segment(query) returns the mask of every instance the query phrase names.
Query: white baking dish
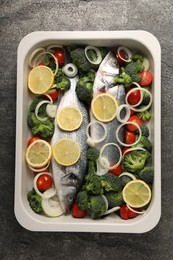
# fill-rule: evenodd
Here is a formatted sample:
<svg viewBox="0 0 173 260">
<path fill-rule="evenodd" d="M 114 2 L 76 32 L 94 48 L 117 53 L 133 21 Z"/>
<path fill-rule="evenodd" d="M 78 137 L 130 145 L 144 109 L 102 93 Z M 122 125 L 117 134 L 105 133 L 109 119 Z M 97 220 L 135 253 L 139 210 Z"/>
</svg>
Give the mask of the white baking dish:
<svg viewBox="0 0 173 260">
<path fill-rule="evenodd" d="M 154 228 L 160 219 L 161 211 L 161 147 L 161 139 L 160 135 L 161 121 L 160 83 L 161 81 L 161 52 L 158 40 L 150 33 L 143 31 L 114 31 L 110 32 L 106 31 L 88 31 L 86 32 L 34 32 L 23 38 L 18 47 L 17 68 L 17 108 L 16 131 L 16 158 L 15 181 L 15 214 L 18 221 L 24 228 L 34 231 L 62 231 L 85 232 L 110 232 L 133 233 L 141 233 L 146 232 Z M 31 97 L 27 87 L 28 63 L 28 57 L 33 50 L 38 47 L 43 47 L 54 43 L 65 45 L 76 44 L 85 44 L 97 46 L 115 46 L 122 45 L 142 51 L 149 59 L 151 64 L 151 69 L 154 75 L 154 81 L 152 89 L 153 93 L 153 105 L 152 107 L 154 116 L 151 122 L 151 137 L 153 145 L 153 160 L 155 171 L 153 192 L 152 196 L 152 200 L 145 214 L 137 217 L 128 221 L 120 219 L 118 216 L 112 215 L 100 220 L 93 220 L 88 218 L 76 219 L 70 216 L 63 216 L 56 218 L 51 218 L 36 214 L 31 209 L 27 200 L 27 193 L 32 187 L 32 183 L 33 177 L 25 162 L 26 143 L 30 135 L 30 130 L 28 129 L 26 120 L 28 109 L 28 105 Z"/>
</svg>

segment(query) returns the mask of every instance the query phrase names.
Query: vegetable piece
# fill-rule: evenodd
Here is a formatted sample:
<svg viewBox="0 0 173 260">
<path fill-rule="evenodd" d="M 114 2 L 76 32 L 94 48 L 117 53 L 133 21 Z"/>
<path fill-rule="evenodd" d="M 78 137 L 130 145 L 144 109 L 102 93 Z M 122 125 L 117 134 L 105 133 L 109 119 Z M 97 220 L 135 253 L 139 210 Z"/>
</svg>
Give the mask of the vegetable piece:
<svg viewBox="0 0 173 260">
<path fill-rule="evenodd" d="M 84 187 L 87 192 L 91 195 L 91 194 L 94 195 L 101 195 L 105 192 L 104 191 L 102 186 L 101 177 L 97 175 L 94 173 L 95 174 L 90 174 L 87 178 L 87 180 Z"/>
<path fill-rule="evenodd" d="M 29 139 L 27 143 L 27 147 L 32 143 L 37 140 L 41 139 L 41 138 L 37 136 L 33 136 L 35 137 L 32 137 Z"/>
<path fill-rule="evenodd" d="M 150 98 L 151 100 L 150 96 L 151 96 L 148 91 L 145 91 L 146 89 L 142 91 L 143 97 L 141 104 L 141 105 L 146 106 L 150 103 Z"/>
<path fill-rule="evenodd" d="M 147 150 L 147 151 L 151 153 L 152 149 L 152 145 L 150 141 L 146 136 L 142 136 L 137 144 L 132 146 L 134 148 L 135 147 L 139 148 L 143 148 Z"/>
<path fill-rule="evenodd" d="M 145 121 L 149 121 L 151 119 L 152 115 L 150 111 L 146 110 L 145 111 L 139 112 L 137 114 L 141 119 Z"/>
<path fill-rule="evenodd" d="M 42 198 L 41 204 L 42 206 L 43 211 L 47 216 L 52 217 L 57 217 L 63 214 L 64 213 L 60 203 L 57 195 L 52 196 L 54 197 L 48 198 Z"/>
<path fill-rule="evenodd" d="M 126 57 L 126 55 L 124 51 L 122 50 L 118 51 L 120 52 L 116 51 L 115 55 L 119 64 L 122 65 L 126 62 L 124 61 Z"/>
<path fill-rule="evenodd" d="M 60 66 L 61 64 L 61 67 L 64 63 L 64 50 L 61 48 L 57 48 L 59 49 L 55 50 L 54 55 L 57 59 Z"/>
<path fill-rule="evenodd" d="M 58 61 L 56 57 L 50 52 L 44 51 L 46 52 L 43 52 L 39 54 L 38 55 L 35 60 L 35 67 L 38 63 L 39 65 L 41 61 L 41 63 L 43 62 L 46 66 L 47 67 L 53 71 L 54 77 L 57 73 L 58 69 Z"/>
<path fill-rule="evenodd" d="M 140 102 L 141 98 L 141 91 L 140 90 L 136 90 L 132 92 L 131 92 L 129 96 L 128 97 L 128 103 L 132 105 L 136 105 Z M 133 90 L 131 87 L 129 90 Z"/>
<path fill-rule="evenodd" d="M 61 81 L 56 84 L 57 91 L 58 90 L 62 90 L 60 91 L 64 92 L 70 89 L 71 84 L 70 80 L 66 77 L 62 77 Z"/>
<path fill-rule="evenodd" d="M 122 166 L 120 165 L 115 168 L 113 169 L 110 169 L 108 172 L 115 175 L 115 176 L 119 176 L 122 172 Z"/>
<path fill-rule="evenodd" d="M 49 120 L 48 119 L 47 114 L 46 112 L 46 116 L 43 117 L 38 115 L 40 107 L 45 104 L 46 104 L 46 107 L 48 103 L 49 105 L 50 101 L 44 100 L 42 101 L 40 101 L 37 105 L 35 109 L 35 114 L 38 120 L 42 122 Z"/>
<path fill-rule="evenodd" d="M 105 193 L 105 196 L 108 202 L 109 209 L 110 208 L 112 208 L 117 206 L 121 206 L 124 202 L 123 197 L 121 192 L 116 192 L 118 193 L 112 192 L 107 192 L 109 193 Z"/>
<path fill-rule="evenodd" d="M 122 165 L 124 170 L 130 172 L 137 172 L 143 169 L 147 161 L 151 158 L 151 154 L 147 151 L 140 151 L 136 150 L 131 153 L 123 157 L 122 161 Z"/>
<path fill-rule="evenodd" d="M 90 63 L 95 64 L 97 65 L 101 63 L 102 59 L 102 57 L 101 53 L 99 49 L 93 46 L 86 46 L 85 49 L 85 55 L 87 59 Z"/>
<path fill-rule="evenodd" d="M 106 124 L 101 123 L 103 122 L 95 121 L 91 121 L 87 126 L 86 132 L 87 138 L 87 142 L 90 147 L 94 147 L 96 143 L 99 143 L 103 141 L 103 139 L 104 141 L 107 135 L 107 129 L 105 125 Z M 92 138 L 90 135 L 90 127 L 92 126 L 95 125 L 95 127 L 99 127 L 101 129 L 100 133 L 103 129 L 103 136 L 99 136 L 99 138 L 97 137 Z"/>
<path fill-rule="evenodd" d="M 38 214 L 43 212 L 43 210 L 41 204 L 41 200 L 42 200 L 41 196 L 40 196 L 36 193 L 34 189 L 32 189 L 32 190 L 28 192 L 27 197 L 29 204 L 32 209 L 35 213 L 39 213 Z"/>
<path fill-rule="evenodd" d="M 144 87 L 147 86 L 148 86 L 152 83 L 153 79 L 153 76 L 151 72 L 147 71 L 142 71 L 144 72 L 139 73 L 141 77 L 141 78 L 139 82 L 140 85 Z"/>
<path fill-rule="evenodd" d="M 30 54 L 29 59 L 29 65 L 32 69 L 35 65 L 35 59 L 38 54 L 46 52 L 45 51 L 45 49 L 43 48 L 37 48 Z"/>
<path fill-rule="evenodd" d="M 64 78 L 64 72 L 63 74 L 62 68 L 58 68 L 58 70 L 55 76 L 55 82 L 54 83 L 56 84 L 62 81 L 63 76 Z M 54 85 L 53 84 L 53 86 L 54 86 Z"/>
<path fill-rule="evenodd" d="M 76 199 L 76 201 L 78 205 L 81 210 L 87 210 L 88 208 L 89 196 L 86 190 L 82 190 L 78 192 Z"/>
<path fill-rule="evenodd" d="M 118 57 L 122 58 L 120 59 L 126 62 L 131 62 L 132 60 L 132 55 L 131 51 L 127 48 L 123 46 L 119 46 L 117 50 L 117 53 Z M 124 55 L 125 53 L 125 57 L 124 59 Z M 123 56 L 122 54 L 123 51 Z"/>
<path fill-rule="evenodd" d="M 148 71 L 150 67 L 150 62 L 148 58 L 146 57 L 144 57 L 144 59 L 142 63 L 144 67 L 144 71 Z"/>
<path fill-rule="evenodd" d="M 37 106 L 40 102 L 44 100 L 44 97 L 42 96 L 38 96 L 34 98 L 31 103 L 29 109 L 30 112 L 35 112 L 35 110 Z M 40 109 L 40 113 L 44 116 L 46 116 L 45 107 L 46 106 L 42 106 Z"/>
<path fill-rule="evenodd" d="M 126 122 L 131 122 L 137 124 L 139 127 L 144 124 L 144 120 L 143 120 L 137 115 L 133 115 L 131 116 L 130 116 L 129 120 Z M 126 124 L 126 128 L 128 131 L 135 132 L 137 130 L 137 126 L 130 124 Z M 139 128 L 138 131 L 140 131 Z"/>
<path fill-rule="evenodd" d="M 107 173 L 101 176 L 101 181 L 102 187 L 103 187 L 105 191 L 110 192 L 108 191 L 120 192 L 121 190 L 121 183 L 120 179 L 116 176 L 110 173 Z"/>
<path fill-rule="evenodd" d="M 89 72 L 91 69 L 91 65 L 89 61 L 87 59 L 85 55 L 85 50 L 86 49 L 78 47 L 80 48 L 77 48 L 71 51 L 70 56 L 71 54 L 72 61 L 77 67 L 80 70 L 84 72 Z"/>
<path fill-rule="evenodd" d="M 118 78 L 117 76 L 114 80 L 115 83 L 118 84 L 125 84 L 123 85 L 127 88 L 131 86 L 132 82 L 131 76 L 127 74 L 123 73 L 121 73 Z"/>
<path fill-rule="evenodd" d="M 144 67 L 140 61 L 139 60 L 135 62 L 133 61 L 128 64 L 127 65 L 124 69 L 124 72 L 129 75 L 131 76 L 136 74 L 140 72 L 143 72 L 144 68 Z"/>
<path fill-rule="evenodd" d="M 49 198 L 53 197 L 56 193 L 56 189 L 52 186 L 52 187 L 46 190 L 42 193 L 38 188 L 37 185 L 37 181 L 40 177 L 41 176 L 45 174 L 50 176 L 51 177 L 53 176 L 48 172 L 41 172 L 36 175 L 35 176 L 33 180 L 33 186 L 35 190 L 36 193 L 43 198 Z"/>
<path fill-rule="evenodd" d="M 116 117 L 119 122 L 124 123 L 128 120 L 131 114 L 131 112 L 129 106 L 126 104 L 122 104 L 124 105 L 120 105 L 117 109 L 117 113 Z M 121 113 L 124 108 L 126 113 L 124 118 L 121 118 Z"/>
<path fill-rule="evenodd" d="M 65 65 L 62 69 L 62 70 L 66 76 L 72 78 L 76 76 L 78 72 L 78 70 L 75 64 L 71 63 L 69 63 Z"/>
<path fill-rule="evenodd" d="M 143 63 L 144 59 L 144 57 L 140 54 L 136 53 L 132 55 L 132 59 L 133 61 L 137 61 L 138 63 L 138 61 L 142 63 Z"/>
<path fill-rule="evenodd" d="M 150 132 L 148 126 L 145 124 L 144 124 L 140 126 L 142 136 L 150 137 L 149 136 Z M 138 134 L 139 134 L 139 130 L 137 129 L 135 133 Z"/>
<path fill-rule="evenodd" d="M 120 217 L 125 220 L 128 220 L 130 218 L 135 218 L 138 214 L 132 211 L 125 205 L 125 204 L 121 206 L 120 211 Z"/>
<path fill-rule="evenodd" d="M 57 109 L 57 106 L 52 104 L 47 104 L 46 108 L 46 112 L 49 117 L 51 118 L 55 118 Z"/>
<path fill-rule="evenodd" d="M 106 213 L 107 209 L 107 204 L 104 197 L 102 195 L 98 196 L 91 196 L 88 204 L 89 208 L 88 214 L 89 213 L 92 219 L 95 219 L 99 217 L 105 213 Z"/>
<path fill-rule="evenodd" d="M 47 174 L 42 174 L 37 180 L 37 186 L 40 191 L 44 191 L 48 189 L 52 186 L 53 181 L 51 176 Z"/>
<path fill-rule="evenodd" d="M 151 184 L 153 182 L 154 178 L 154 168 L 150 166 L 146 166 L 140 171 L 139 176 L 139 178 L 149 184 Z"/>
<path fill-rule="evenodd" d="M 54 89 L 51 89 L 48 93 L 49 96 L 51 97 L 52 101 L 56 101 L 57 100 L 59 95 L 59 91 L 53 88 Z"/>
<path fill-rule="evenodd" d="M 128 144 L 132 144 L 136 141 L 136 137 L 134 133 L 129 131 L 125 131 L 125 143 Z"/>
<path fill-rule="evenodd" d="M 81 210 L 76 202 L 75 202 L 72 207 L 72 216 L 75 218 L 82 218 L 86 216 L 87 212 L 85 210 Z"/>
<path fill-rule="evenodd" d="M 89 160 L 93 160 L 94 161 L 98 159 L 100 154 L 100 151 L 96 148 L 89 148 L 87 151 L 87 159 Z"/>
</svg>

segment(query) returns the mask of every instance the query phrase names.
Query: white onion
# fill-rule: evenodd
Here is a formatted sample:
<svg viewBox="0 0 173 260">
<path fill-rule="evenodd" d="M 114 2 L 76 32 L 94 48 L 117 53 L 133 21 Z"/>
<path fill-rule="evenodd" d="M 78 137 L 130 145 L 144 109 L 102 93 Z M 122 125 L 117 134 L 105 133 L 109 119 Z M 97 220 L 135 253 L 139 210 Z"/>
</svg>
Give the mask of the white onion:
<svg viewBox="0 0 173 260">
<path fill-rule="evenodd" d="M 64 212 L 60 203 L 58 199 L 58 197 L 59 196 L 55 195 L 50 198 L 42 198 L 41 204 L 44 212 L 47 216 L 52 217 L 57 217 L 63 214 Z"/>
<path fill-rule="evenodd" d="M 119 177 L 126 176 L 127 176 L 133 179 L 134 180 L 136 180 L 136 177 L 131 173 L 128 172 L 124 172 L 120 174 Z"/>
<path fill-rule="evenodd" d="M 124 104 L 122 105 L 120 105 L 117 109 L 117 115 L 116 116 L 118 121 L 122 123 L 127 122 L 130 117 L 130 109 L 128 105 Z M 122 119 L 120 116 L 122 109 L 124 109 L 125 107 L 126 113 L 126 114 L 124 118 Z"/>
<path fill-rule="evenodd" d="M 143 90 L 140 86 L 139 84 L 139 87 L 133 88 L 127 92 L 125 100 L 126 104 L 127 104 L 131 107 L 129 108 L 133 107 L 133 108 L 138 106 L 142 103 L 143 99 L 143 94 L 142 90 Z M 135 91 L 140 91 L 140 98 L 139 102 L 138 102 L 134 105 L 129 104 L 128 99 L 129 95 L 133 92 Z"/>
<path fill-rule="evenodd" d="M 50 165 L 50 161 L 44 168 L 37 168 L 39 169 L 35 168 L 34 168 L 28 164 L 29 168 L 34 172 L 39 172 L 37 173 L 45 171 L 49 166 Z"/>
<path fill-rule="evenodd" d="M 109 171 L 108 170 L 104 168 L 100 165 L 99 161 L 98 160 L 96 161 L 97 169 L 96 174 L 100 176 L 104 175 L 105 174 Z M 102 158 L 102 159 L 105 165 L 106 163 L 108 166 L 109 163 L 107 159 L 103 157 Z"/>
<path fill-rule="evenodd" d="M 87 140 L 88 145 L 91 145 L 93 148 L 95 145 L 95 144 L 99 143 L 103 141 L 104 141 L 107 136 L 107 130 L 106 125 L 101 122 L 97 121 L 94 121 L 90 122 L 87 126 L 86 130 Z M 103 138 L 97 139 L 92 138 L 89 134 L 89 128 L 95 124 L 100 125 L 103 129 L 104 131 L 104 133 L 102 137 Z"/>
<path fill-rule="evenodd" d="M 126 153 L 137 150 L 145 151 L 147 150 L 141 147 L 132 147 L 134 148 L 130 148 L 126 150 L 123 154 L 124 157 Z"/>
<path fill-rule="evenodd" d="M 131 62 L 132 60 L 132 52 L 127 48 L 123 46 L 119 46 L 121 47 L 118 47 L 117 51 L 118 55 L 121 59 L 122 60 L 126 62 Z M 128 58 L 129 59 L 125 59 L 121 56 L 120 52 L 123 51 L 127 54 Z"/>
<path fill-rule="evenodd" d="M 32 68 L 35 66 L 34 63 L 35 65 L 34 60 L 38 54 L 39 56 L 40 53 L 44 53 L 45 51 L 45 49 L 43 48 L 39 48 L 35 49 L 30 55 L 29 58 L 29 62 L 28 63 L 31 68 Z"/>
<path fill-rule="evenodd" d="M 140 141 L 142 134 L 141 128 L 134 122 L 124 122 L 126 123 L 121 123 L 123 124 L 119 125 L 116 131 L 116 138 L 117 140 L 122 146 L 127 147 L 132 147 L 130 146 L 135 145 Z M 119 132 L 121 128 L 125 125 L 126 125 L 129 124 L 136 126 L 138 128 L 139 134 L 138 138 L 135 142 L 131 144 L 127 144 L 123 142 L 119 139 Z"/>
<path fill-rule="evenodd" d="M 55 118 L 57 109 L 57 105 L 49 104 L 47 104 L 46 108 L 46 112 L 49 117 L 51 118 Z"/>
<path fill-rule="evenodd" d="M 112 208 L 108 210 L 106 211 L 108 212 L 106 212 L 101 216 L 106 215 L 107 215 L 112 213 L 120 209 L 120 208 L 121 207 L 117 206 Z"/>
<path fill-rule="evenodd" d="M 132 208 L 127 204 L 125 205 L 133 212 L 139 214 L 144 214 L 146 212 L 144 211 L 139 211 L 135 210 Z"/>
<path fill-rule="evenodd" d="M 144 61 L 143 59 L 142 65 L 144 66 L 144 71 L 148 71 L 150 67 L 150 63 L 148 58 L 144 57 Z"/>
<path fill-rule="evenodd" d="M 54 52 L 56 48 L 57 49 L 64 49 L 62 45 L 53 44 L 48 46 L 47 46 L 46 50 L 49 52 Z"/>
<path fill-rule="evenodd" d="M 86 46 L 85 49 L 85 55 L 88 61 L 91 63 L 96 65 L 101 63 L 102 59 L 102 57 L 101 53 L 99 49 L 93 46 Z M 89 59 L 88 54 L 87 55 L 88 50 L 94 50 L 96 53 L 97 57 L 96 61 L 93 61 Z"/>
<path fill-rule="evenodd" d="M 108 201 L 105 196 L 106 195 L 101 195 L 105 202 L 106 206 L 106 212 L 108 209 Z"/>
<path fill-rule="evenodd" d="M 41 101 L 37 104 L 37 105 L 35 109 L 35 114 L 38 120 L 43 121 L 41 122 L 45 122 L 48 118 L 49 117 L 41 117 L 38 115 L 39 109 L 43 104 L 50 104 L 50 101 L 43 100 Z"/>
<path fill-rule="evenodd" d="M 62 70 L 65 74 L 66 76 L 72 78 L 76 76 L 78 72 L 78 69 L 75 64 L 71 63 L 69 63 L 65 65 L 62 69 Z"/>
<path fill-rule="evenodd" d="M 111 170 L 117 167 L 118 167 L 121 162 L 122 156 L 122 152 L 120 148 L 117 144 L 113 143 L 108 143 L 106 144 L 101 148 L 100 155 L 98 160 L 102 167 L 108 170 Z M 102 156 L 104 149 L 108 146 L 116 146 L 114 147 L 118 148 L 120 156 L 119 155 L 119 159 L 117 163 L 112 166 L 111 167 L 109 163 L 105 163 L 105 158 L 103 157 Z"/>
<path fill-rule="evenodd" d="M 37 181 L 40 176 L 45 174 L 51 176 L 52 178 L 52 175 L 50 173 L 46 172 L 42 172 L 38 174 L 34 177 L 33 181 L 33 185 L 34 189 L 38 195 L 39 195 L 43 198 L 48 198 L 46 199 L 53 197 L 56 193 L 56 189 L 53 187 L 52 187 L 49 189 L 48 189 L 43 193 L 40 192 L 37 186 Z"/>
</svg>

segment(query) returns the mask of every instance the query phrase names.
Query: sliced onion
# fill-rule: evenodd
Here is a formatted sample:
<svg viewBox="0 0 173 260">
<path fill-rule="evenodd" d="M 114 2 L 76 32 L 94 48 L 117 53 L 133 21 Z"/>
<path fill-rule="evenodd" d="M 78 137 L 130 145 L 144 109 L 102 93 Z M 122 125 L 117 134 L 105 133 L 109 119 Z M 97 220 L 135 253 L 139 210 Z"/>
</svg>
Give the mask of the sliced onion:
<svg viewBox="0 0 173 260">
<path fill-rule="evenodd" d="M 53 44 L 48 46 L 47 46 L 46 50 L 49 52 L 54 52 L 56 48 L 57 49 L 64 49 L 62 45 Z"/>
<path fill-rule="evenodd" d="M 46 112 L 49 117 L 51 118 L 55 118 L 57 109 L 57 106 L 52 104 L 47 104 L 46 108 Z"/>
<path fill-rule="evenodd" d="M 39 172 L 37 173 L 45 171 L 49 166 L 50 165 L 50 161 L 44 168 L 37 168 L 39 169 L 35 168 L 34 168 L 28 164 L 29 168 L 34 172 Z"/>
<path fill-rule="evenodd" d="M 144 209 L 143 211 L 139 211 L 135 210 L 132 208 L 127 204 L 125 205 L 133 212 L 139 214 L 144 214 L 145 213 Z"/>
<path fill-rule="evenodd" d="M 49 92 L 48 94 L 44 94 L 44 96 L 45 96 L 49 99 L 51 104 L 53 104 L 53 101 L 50 95 L 49 96 Z"/>
<path fill-rule="evenodd" d="M 51 188 L 47 190 L 43 193 L 40 192 L 37 186 L 37 181 L 40 176 L 44 174 L 48 175 L 52 177 L 52 175 L 50 173 L 46 172 L 43 172 L 39 173 L 34 177 L 33 184 L 34 189 L 38 195 L 39 195 L 43 198 L 48 198 L 46 199 L 53 197 L 56 193 L 56 189 L 53 187 L 51 187 Z"/>
<path fill-rule="evenodd" d="M 150 67 L 150 63 L 148 58 L 146 57 L 144 57 L 144 59 L 142 63 L 142 64 L 144 67 L 144 71 L 148 71 Z"/>
<path fill-rule="evenodd" d="M 34 62 L 36 58 L 36 56 L 40 54 L 41 52 L 41 54 L 45 52 L 45 49 L 43 48 L 39 48 L 35 49 L 30 55 L 29 58 L 29 62 L 28 63 L 31 68 L 33 68 L 35 66 L 35 62 Z"/>
<path fill-rule="evenodd" d="M 97 159 L 96 166 L 97 164 L 97 169 L 96 174 L 100 176 L 101 176 L 107 173 L 109 171 L 107 169 L 103 168 L 100 164 L 98 160 Z M 104 163 L 104 164 L 109 165 L 109 163 L 107 159 L 103 157 L 102 158 L 102 159 Z"/>
<path fill-rule="evenodd" d="M 86 46 L 85 49 L 85 55 L 88 61 L 91 63 L 96 65 L 101 63 L 102 59 L 102 57 L 101 53 L 99 49 L 93 46 Z M 89 60 L 91 59 L 89 58 L 87 53 L 88 51 L 89 50 L 94 50 L 96 53 L 97 57 L 96 61 Z"/>
<path fill-rule="evenodd" d="M 41 101 L 37 104 L 37 105 L 35 109 L 35 115 L 37 118 L 39 120 L 43 122 L 44 122 L 49 118 L 47 117 L 41 117 L 38 115 L 39 109 L 43 104 L 50 104 L 50 101 L 43 100 Z"/>
<path fill-rule="evenodd" d="M 62 70 L 66 76 L 72 78 L 76 76 L 78 72 L 78 69 L 75 64 L 71 63 L 69 63 L 65 65 L 62 69 Z"/>
<path fill-rule="evenodd" d="M 120 105 L 117 109 L 117 115 L 116 116 L 118 121 L 122 123 L 127 122 L 130 117 L 130 109 L 128 105 L 124 104 L 122 105 Z M 121 115 L 122 108 L 123 110 L 125 107 L 126 113 L 126 114 L 124 118 L 122 119 L 120 115 Z"/>
<path fill-rule="evenodd" d="M 132 147 L 130 146 L 135 145 L 140 141 L 142 134 L 141 128 L 134 122 L 124 122 L 126 123 L 121 123 L 123 124 L 119 125 L 116 131 L 116 138 L 117 140 L 122 146 L 127 147 Z M 128 144 L 127 144 L 123 142 L 119 139 L 119 132 L 121 128 L 125 125 L 127 124 L 130 124 L 136 126 L 138 128 L 139 134 L 138 138 L 134 143 Z"/>
<path fill-rule="evenodd" d="M 136 177 L 131 173 L 128 172 L 124 172 L 120 174 L 119 177 L 126 176 L 127 176 L 133 179 L 134 180 L 136 180 Z"/>
<path fill-rule="evenodd" d="M 147 150 L 141 147 L 132 147 L 134 148 L 130 148 L 126 150 L 123 154 L 124 157 L 126 153 L 137 150 L 145 151 Z"/>
<path fill-rule="evenodd" d="M 126 62 L 131 62 L 132 60 L 132 52 L 127 48 L 123 46 L 119 46 L 121 47 L 118 47 L 117 51 L 118 55 L 121 59 L 122 60 Z M 125 52 L 127 54 L 128 58 L 126 59 L 124 59 L 121 55 L 121 51 Z"/>
<path fill-rule="evenodd" d="M 108 209 L 108 201 L 106 197 L 104 196 L 106 195 L 101 195 L 103 198 L 105 202 L 106 206 L 106 212 Z"/>
<path fill-rule="evenodd" d="M 117 144 L 113 143 L 108 143 L 106 144 L 101 148 L 100 155 L 98 159 L 99 162 L 102 167 L 108 170 L 111 170 L 117 167 L 118 167 L 121 162 L 122 156 L 122 152 L 120 148 Z M 119 159 L 117 163 L 112 166 L 111 167 L 108 161 L 106 163 L 105 159 L 106 158 L 102 156 L 104 149 L 108 146 L 114 146 L 118 148 L 120 156 L 119 155 Z"/>
<path fill-rule="evenodd" d="M 126 104 L 127 104 L 131 107 L 129 108 L 134 107 L 135 107 L 139 106 L 142 102 L 143 98 L 143 92 L 141 87 L 139 88 L 138 86 L 137 88 L 133 88 L 127 92 L 125 100 Z M 140 91 L 140 98 L 139 102 L 138 102 L 134 105 L 129 104 L 128 99 L 129 95 L 133 92 L 137 90 L 138 91 Z"/>
<path fill-rule="evenodd" d="M 42 198 L 41 204 L 44 212 L 47 216 L 52 217 L 57 217 L 63 214 L 64 212 L 60 203 L 58 199 L 58 197 L 59 196 L 55 195 L 50 198 Z M 57 200 L 54 200 L 55 199 Z"/>
<path fill-rule="evenodd" d="M 95 145 L 95 144 L 99 143 L 103 141 L 104 141 L 107 136 L 107 130 L 106 125 L 101 122 L 97 121 L 94 121 L 90 122 L 87 126 L 86 130 L 87 140 L 88 145 L 91 145 L 93 148 Z M 89 128 L 95 124 L 100 125 L 103 129 L 104 131 L 104 133 L 102 137 L 103 138 L 97 139 L 92 138 L 89 134 Z"/>
<path fill-rule="evenodd" d="M 43 54 L 47 54 L 51 55 L 54 59 L 56 67 L 55 70 L 54 75 L 56 75 L 58 71 L 58 61 L 56 57 L 50 52 L 44 51 L 46 52 L 43 52 L 39 54 L 38 55 L 35 60 L 35 62 L 34 66 L 37 66 L 38 65 L 38 61 L 39 57 L 43 55 Z"/>
<path fill-rule="evenodd" d="M 108 212 L 106 212 L 101 216 L 106 215 L 113 213 L 121 208 L 118 206 L 112 208 L 108 210 L 106 211 Z"/>
</svg>

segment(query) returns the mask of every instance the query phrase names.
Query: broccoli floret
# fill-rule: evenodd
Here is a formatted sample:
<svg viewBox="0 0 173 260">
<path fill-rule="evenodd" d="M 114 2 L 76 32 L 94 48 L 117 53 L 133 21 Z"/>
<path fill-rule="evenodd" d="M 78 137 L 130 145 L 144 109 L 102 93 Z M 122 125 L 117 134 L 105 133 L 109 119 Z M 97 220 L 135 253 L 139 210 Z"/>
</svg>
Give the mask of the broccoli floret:
<svg viewBox="0 0 173 260">
<path fill-rule="evenodd" d="M 56 67 L 56 65 L 54 61 L 54 58 L 51 56 L 53 55 L 47 54 L 46 55 L 43 62 L 45 65 L 46 66 L 50 67 L 52 71 L 55 71 Z"/>
<path fill-rule="evenodd" d="M 133 147 L 138 147 L 146 149 L 147 151 L 151 153 L 152 149 L 152 145 L 149 139 L 145 136 L 141 136 L 141 137 L 138 143 L 137 144 L 132 146 Z"/>
<path fill-rule="evenodd" d="M 90 160 L 97 160 L 100 154 L 99 150 L 97 148 L 93 147 L 94 148 L 89 148 L 87 151 L 87 159 Z"/>
<path fill-rule="evenodd" d="M 150 111 L 146 110 L 145 111 L 139 112 L 137 113 L 140 118 L 145 121 L 149 121 L 151 119 L 152 115 Z"/>
<path fill-rule="evenodd" d="M 102 195 L 104 192 L 101 181 L 101 177 L 97 175 L 94 173 L 95 174 L 90 174 L 85 184 L 85 190 L 89 193 L 95 195 Z"/>
<path fill-rule="evenodd" d="M 48 120 L 44 122 L 40 122 L 40 124 L 35 126 L 31 128 L 32 135 L 35 136 L 39 136 L 44 139 L 48 139 L 52 137 L 54 132 L 54 125 L 52 121 L 50 120 Z"/>
<path fill-rule="evenodd" d="M 116 176 L 110 173 L 107 173 L 101 176 L 101 178 L 102 187 L 103 187 L 105 191 L 109 192 L 110 191 L 118 192 L 121 191 L 121 183 L 120 178 L 119 178 Z"/>
<path fill-rule="evenodd" d="M 34 112 L 29 112 L 27 118 L 27 122 L 29 127 L 32 128 L 39 125 L 41 122 L 41 121 L 37 119 Z"/>
<path fill-rule="evenodd" d="M 63 76 L 60 82 L 57 83 L 56 86 L 57 89 L 63 91 L 64 92 L 70 89 L 71 83 L 70 81 L 67 77 Z"/>
<path fill-rule="evenodd" d="M 106 202 L 103 196 L 99 195 L 101 196 L 91 196 L 88 204 L 89 208 L 89 212 L 88 213 L 90 214 L 92 219 L 95 219 L 99 217 L 104 214 L 107 210 L 107 207 Z"/>
<path fill-rule="evenodd" d="M 106 193 L 105 196 L 108 202 L 109 209 L 110 208 L 112 208 L 117 206 L 121 206 L 124 202 L 123 197 L 121 192 L 116 193 L 114 192 L 108 192 L 110 193 Z"/>
<path fill-rule="evenodd" d="M 115 83 L 118 84 L 123 84 L 127 89 L 132 83 L 132 81 L 131 76 L 125 73 L 121 73 L 118 78 L 117 76 L 114 80 Z"/>
<path fill-rule="evenodd" d="M 132 180 L 132 178 L 126 175 L 120 177 L 122 187 L 124 187 L 128 182 Z"/>
<path fill-rule="evenodd" d="M 72 61 L 78 68 L 80 70 L 85 72 L 89 72 L 91 69 L 91 65 L 89 61 L 87 59 L 85 55 L 85 51 L 84 48 L 79 48 L 81 47 L 77 48 L 76 49 L 71 51 L 70 56 L 71 54 Z"/>
<path fill-rule="evenodd" d="M 35 213 L 42 213 L 43 211 L 41 204 L 41 196 L 40 196 L 36 193 L 34 189 L 32 189 L 32 190 L 28 192 L 27 197 L 30 206 Z"/>
<path fill-rule="evenodd" d="M 78 205 L 81 210 L 87 210 L 88 208 L 89 197 L 87 191 L 83 190 L 81 191 L 77 194 L 76 201 Z"/>
<path fill-rule="evenodd" d="M 131 76 L 132 75 L 136 74 L 143 71 L 144 69 L 144 67 L 140 61 L 133 62 L 133 61 L 128 64 L 127 65 L 124 69 L 124 72 Z"/>
<path fill-rule="evenodd" d="M 153 182 L 154 176 L 154 168 L 150 166 L 146 166 L 145 168 L 144 166 L 144 170 L 143 168 L 141 172 L 140 170 L 139 177 L 139 178 L 149 184 Z"/>
<path fill-rule="evenodd" d="M 143 97 L 141 104 L 142 105 L 143 105 L 145 106 L 149 104 L 151 98 L 147 91 L 142 91 Z"/>
<path fill-rule="evenodd" d="M 132 74 L 131 77 L 132 82 L 137 82 L 138 83 L 140 81 L 141 77 L 141 75 L 139 74 Z"/>
<path fill-rule="evenodd" d="M 99 47 L 98 49 L 99 49 L 101 53 L 102 59 L 104 59 L 108 53 L 108 52 L 107 48 L 103 47 Z"/>
<path fill-rule="evenodd" d="M 135 61 L 140 61 L 142 63 L 144 61 L 144 57 L 140 54 L 137 53 L 132 55 L 132 60 Z"/>
<path fill-rule="evenodd" d="M 39 97 L 34 98 L 30 105 L 29 110 L 31 112 L 35 112 L 36 106 L 37 106 L 39 102 L 43 101 L 45 99 L 41 96 L 37 96 Z"/>
<path fill-rule="evenodd" d="M 62 69 L 63 68 L 58 68 L 58 70 L 55 76 L 55 83 L 60 83 L 61 82 L 64 75 Z"/>
<path fill-rule="evenodd" d="M 147 161 L 151 158 L 151 154 L 147 151 L 140 151 L 136 150 L 132 152 L 123 157 L 122 162 L 123 169 L 128 172 L 137 172 L 143 169 Z"/>
<path fill-rule="evenodd" d="M 142 136 L 149 137 L 149 133 L 150 134 L 148 126 L 146 124 L 142 124 L 144 125 L 140 126 L 141 131 L 142 135 Z M 137 134 L 139 134 L 139 130 L 137 128 L 136 133 Z"/>
</svg>

